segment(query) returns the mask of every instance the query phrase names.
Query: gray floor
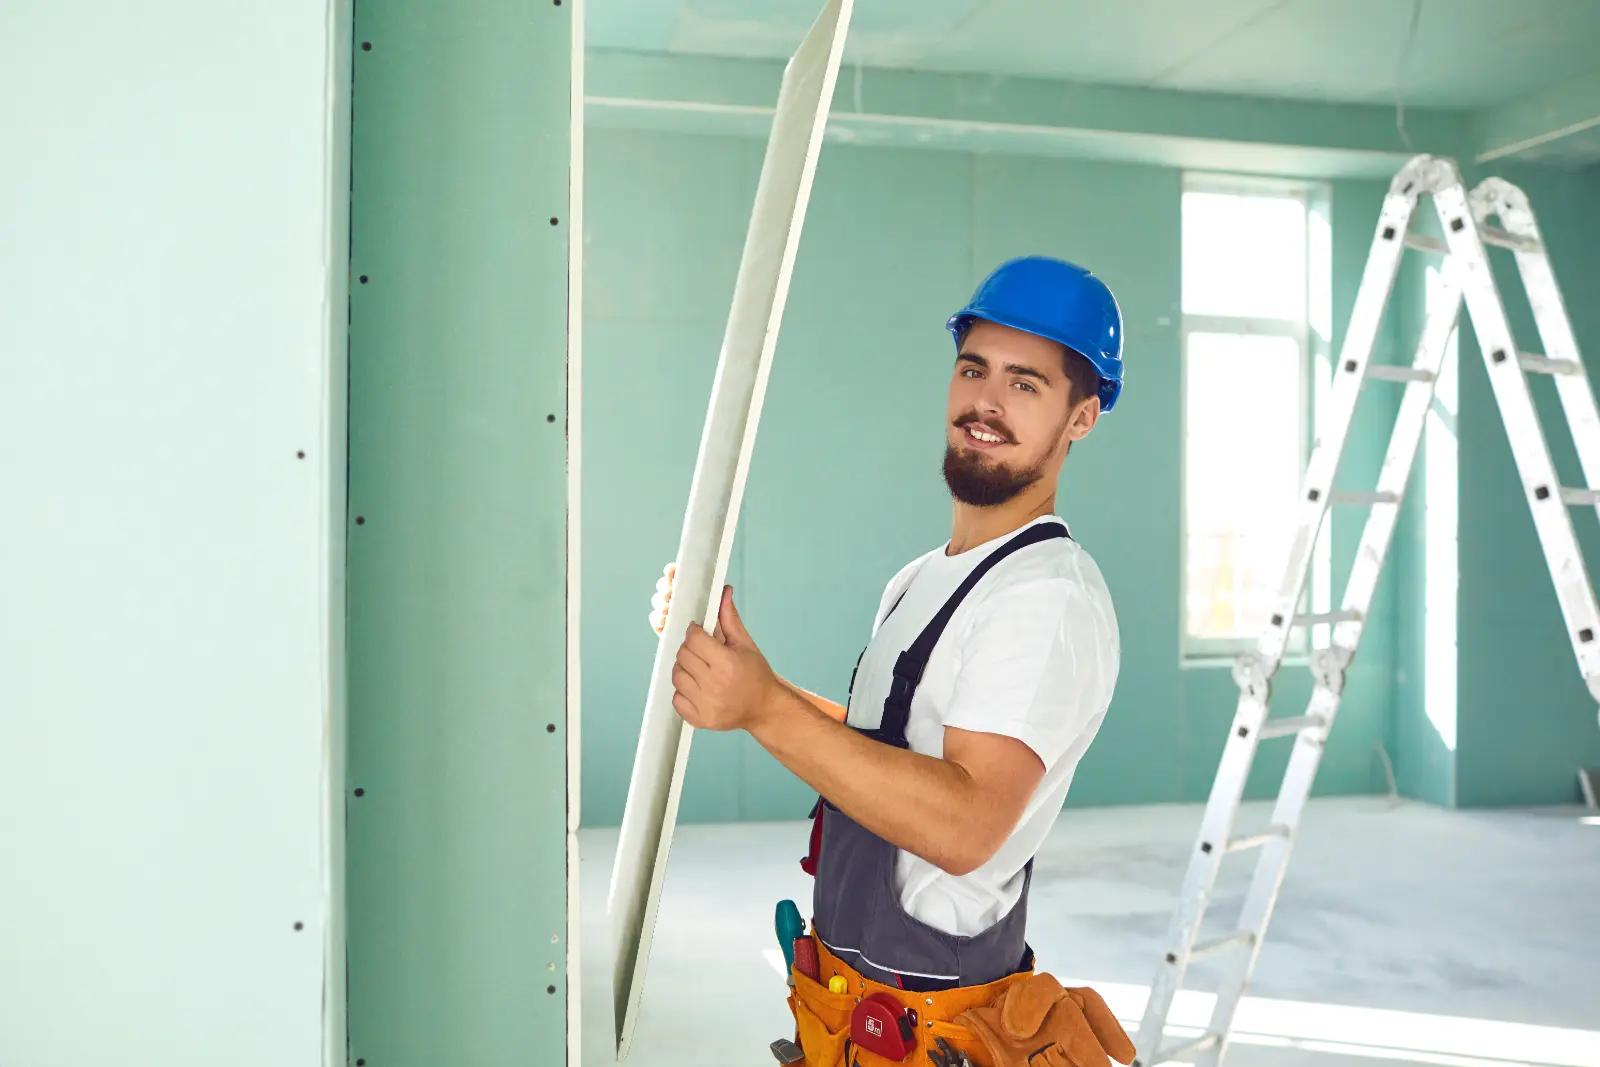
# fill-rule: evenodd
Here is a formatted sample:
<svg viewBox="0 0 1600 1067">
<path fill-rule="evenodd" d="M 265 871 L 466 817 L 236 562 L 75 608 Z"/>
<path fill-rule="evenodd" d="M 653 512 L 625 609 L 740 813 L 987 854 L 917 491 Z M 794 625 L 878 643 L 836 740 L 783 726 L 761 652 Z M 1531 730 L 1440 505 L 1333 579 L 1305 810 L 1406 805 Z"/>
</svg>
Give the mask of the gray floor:
<svg viewBox="0 0 1600 1067">
<path fill-rule="evenodd" d="M 1382 1067 L 1387 1064 L 1600 1067 L 1600 823 L 1575 808 L 1460 813 L 1381 798 L 1317 800 L 1310 805 L 1270 934 L 1227 1061 L 1233 1067 Z M 808 827 L 799 823 L 680 827 L 673 848 L 632 1062 L 659 1067 L 772 1064 L 766 1044 L 793 1032 L 775 959 L 773 904 L 786 895 L 806 906 L 811 882 L 797 867 Z M 1044 968 L 1100 989 L 1132 1033 L 1136 1028 L 1201 811 L 1197 806 L 1151 806 L 1066 812 L 1038 860 L 1029 931 Z M 582 833 L 584 1064 L 614 1063 L 606 895 L 616 837 L 614 829 Z M 1213 974 L 1197 965 L 1172 1021 L 1204 1025 Z M 1232 918 L 1248 880 L 1248 859 L 1227 860 L 1212 915 Z M 1266 819 L 1265 806 L 1247 806 L 1240 828 Z"/>
</svg>

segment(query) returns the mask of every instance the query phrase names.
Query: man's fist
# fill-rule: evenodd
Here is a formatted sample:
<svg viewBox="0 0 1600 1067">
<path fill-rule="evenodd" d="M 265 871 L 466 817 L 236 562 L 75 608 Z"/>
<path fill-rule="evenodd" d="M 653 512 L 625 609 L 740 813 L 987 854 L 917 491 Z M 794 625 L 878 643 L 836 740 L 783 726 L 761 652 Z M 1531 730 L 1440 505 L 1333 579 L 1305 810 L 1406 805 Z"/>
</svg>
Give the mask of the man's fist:
<svg viewBox="0 0 1600 1067">
<path fill-rule="evenodd" d="M 724 585 L 714 635 L 700 625 L 689 625 L 671 675 L 674 688 L 673 707 L 690 727 L 713 730 L 752 729 L 773 710 L 776 697 L 789 687 L 773 672 L 741 620 L 733 601 L 733 587 Z"/>
<path fill-rule="evenodd" d="M 662 576 L 656 584 L 656 591 L 651 601 L 652 609 L 648 619 L 654 631 L 659 635 L 664 631 L 671 600 L 673 584 L 675 577 L 676 565 L 675 561 L 666 565 Z"/>
</svg>

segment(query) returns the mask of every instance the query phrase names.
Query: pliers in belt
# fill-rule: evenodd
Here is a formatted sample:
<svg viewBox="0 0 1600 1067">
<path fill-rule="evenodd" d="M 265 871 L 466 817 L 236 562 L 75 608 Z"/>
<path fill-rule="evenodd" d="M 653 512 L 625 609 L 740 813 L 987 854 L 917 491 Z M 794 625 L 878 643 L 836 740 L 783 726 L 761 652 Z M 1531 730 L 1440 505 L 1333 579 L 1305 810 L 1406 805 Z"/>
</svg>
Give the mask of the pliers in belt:
<svg viewBox="0 0 1600 1067">
<path fill-rule="evenodd" d="M 926 1053 L 929 1059 L 935 1067 L 974 1067 L 971 1060 L 963 1053 L 951 1046 L 947 1040 L 941 1037 L 936 1039 L 937 1052 L 931 1050 Z"/>
</svg>

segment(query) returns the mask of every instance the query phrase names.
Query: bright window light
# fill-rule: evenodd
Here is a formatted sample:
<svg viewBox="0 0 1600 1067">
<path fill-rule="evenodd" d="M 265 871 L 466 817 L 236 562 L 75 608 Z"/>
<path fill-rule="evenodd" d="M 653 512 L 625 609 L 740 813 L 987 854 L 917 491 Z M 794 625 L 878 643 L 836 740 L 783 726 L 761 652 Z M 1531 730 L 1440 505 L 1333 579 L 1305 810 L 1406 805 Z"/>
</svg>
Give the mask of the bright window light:
<svg viewBox="0 0 1600 1067">
<path fill-rule="evenodd" d="M 1307 448 L 1312 363 L 1325 368 L 1330 333 L 1327 264 L 1331 252 L 1325 199 L 1309 190 L 1190 175 L 1182 200 L 1182 272 L 1184 427 L 1183 652 L 1189 658 L 1233 655 L 1252 647 L 1264 628 L 1287 561 Z M 1325 600 L 1326 566 L 1320 557 L 1311 570 L 1314 590 Z M 1306 634 L 1295 633 L 1289 651 L 1304 651 Z"/>
<path fill-rule="evenodd" d="M 1182 209 L 1182 303 L 1183 313 L 1301 321 L 1307 316 L 1307 212 L 1304 198 L 1294 196 L 1221 193 L 1191 190 L 1184 194 Z"/>
<path fill-rule="evenodd" d="M 1290 537 L 1301 470 L 1301 367 L 1299 343 L 1290 337 L 1195 332 L 1187 337 L 1185 416 L 1189 431 L 1186 451 L 1185 506 L 1189 520 L 1186 540 L 1187 622 L 1191 635 L 1213 638 L 1254 638 L 1264 626 Z"/>
</svg>

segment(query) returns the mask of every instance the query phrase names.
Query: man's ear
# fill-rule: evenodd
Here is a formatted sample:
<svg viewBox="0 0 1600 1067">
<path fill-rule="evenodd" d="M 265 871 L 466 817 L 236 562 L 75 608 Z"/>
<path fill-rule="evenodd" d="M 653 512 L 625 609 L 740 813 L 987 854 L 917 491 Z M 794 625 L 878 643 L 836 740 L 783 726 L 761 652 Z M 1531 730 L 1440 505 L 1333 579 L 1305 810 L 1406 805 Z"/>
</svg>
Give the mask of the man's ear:
<svg viewBox="0 0 1600 1067">
<path fill-rule="evenodd" d="M 1094 428 L 1101 414 L 1101 406 L 1098 394 L 1093 394 L 1076 403 L 1069 417 L 1067 429 L 1070 439 L 1074 441 L 1082 439 Z"/>
</svg>

